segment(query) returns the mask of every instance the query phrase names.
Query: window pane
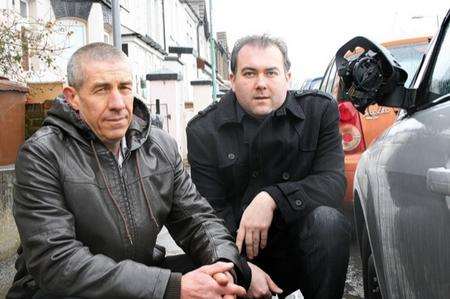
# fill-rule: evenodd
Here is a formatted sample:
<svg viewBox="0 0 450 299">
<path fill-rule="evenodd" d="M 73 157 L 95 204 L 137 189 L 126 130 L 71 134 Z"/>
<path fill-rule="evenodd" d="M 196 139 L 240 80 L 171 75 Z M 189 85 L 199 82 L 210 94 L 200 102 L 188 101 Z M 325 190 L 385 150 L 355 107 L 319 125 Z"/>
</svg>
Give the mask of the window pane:
<svg viewBox="0 0 450 299">
<path fill-rule="evenodd" d="M 334 59 L 333 59 L 328 66 L 322 80 L 320 85 L 320 89 L 321 91 L 325 91 L 328 78 L 329 78 L 331 70 L 334 64 L 335 64 Z"/>
<path fill-rule="evenodd" d="M 322 81 L 322 80 L 321 76 L 320 78 L 316 78 L 312 80 L 311 85 L 311 89 L 319 89 L 321 81 Z"/>
<path fill-rule="evenodd" d="M 418 45 L 405 45 L 397 47 L 393 47 L 388 49 L 391 53 L 405 70 L 408 74 L 408 78 L 406 82 L 405 81 L 405 86 L 409 86 L 409 85 L 417 70 L 421 61 L 422 57 L 426 52 L 429 44 L 420 44 Z"/>
<path fill-rule="evenodd" d="M 78 20 L 70 19 L 59 19 L 57 22 L 57 33 L 54 37 L 55 42 L 54 43 L 55 47 L 59 50 L 55 60 L 55 65 L 59 74 L 63 76 L 66 74 L 66 66 L 72 54 L 78 49 L 83 46 L 87 43 L 86 27 L 85 23 Z"/>
<path fill-rule="evenodd" d="M 333 63 L 329 78 L 327 84 L 325 92 L 326 90 L 326 92 L 331 94 L 332 93 L 333 85 L 335 77 L 336 71 L 336 63 Z"/>
<path fill-rule="evenodd" d="M 20 3 L 20 15 L 25 18 L 29 17 L 28 16 L 28 5 L 26 1 L 25 0 L 21 0 Z"/>
<path fill-rule="evenodd" d="M 433 98 L 437 98 L 446 94 L 450 93 L 450 63 L 449 65 L 450 57 L 450 32 L 447 27 L 444 39 L 433 70 L 431 82 L 429 90 Z"/>
<path fill-rule="evenodd" d="M 79 48 L 86 44 L 86 26 L 81 22 L 74 20 L 63 20 L 57 21 L 61 26 L 65 28 L 66 32 L 70 32 L 70 35 L 68 36 L 65 34 L 60 35 L 56 38 L 58 39 L 57 44 L 60 47 L 64 49 L 60 57 L 68 61 L 72 54 Z"/>
</svg>

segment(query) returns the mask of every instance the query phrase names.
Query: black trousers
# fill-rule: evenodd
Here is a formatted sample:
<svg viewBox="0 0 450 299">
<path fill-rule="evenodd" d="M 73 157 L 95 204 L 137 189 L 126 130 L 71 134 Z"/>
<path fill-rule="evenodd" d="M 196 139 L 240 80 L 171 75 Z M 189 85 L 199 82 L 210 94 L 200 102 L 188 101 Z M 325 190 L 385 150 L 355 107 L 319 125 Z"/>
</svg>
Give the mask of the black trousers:
<svg viewBox="0 0 450 299">
<path fill-rule="evenodd" d="M 269 234 L 267 247 L 254 259 L 249 261 L 257 265 L 270 275 L 274 282 L 283 289 L 284 293 L 279 297 L 283 298 L 293 292 L 300 289 L 305 299 L 341 299 L 343 294 L 349 258 L 349 247 L 351 239 L 351 227 L 345 216 L 335 209 L 328 207 L 319 207 L 314 210 L 304 219 L 287 227 L 281 228 L 272 227 Z M 186 273 L 198 267 L 192 261 L 188 255 L 167 256 L 161 266 L 176 272 Z"/>
<path fill-rule="evenodd" d="M 351 237 L 351 227 L 345 216 L 335 209 L 323 206 L 315 209 L 304 219 L 283 229 L 270 228 L 267 247 L 251 262 L 257 265 L 270 275 L 276 284 L 283 289 L 282 298 L 299 289 L 306 299 L 338 299 L 342 298 L 346 278 L 349 256 L 349 248 Z"/>
</svg>

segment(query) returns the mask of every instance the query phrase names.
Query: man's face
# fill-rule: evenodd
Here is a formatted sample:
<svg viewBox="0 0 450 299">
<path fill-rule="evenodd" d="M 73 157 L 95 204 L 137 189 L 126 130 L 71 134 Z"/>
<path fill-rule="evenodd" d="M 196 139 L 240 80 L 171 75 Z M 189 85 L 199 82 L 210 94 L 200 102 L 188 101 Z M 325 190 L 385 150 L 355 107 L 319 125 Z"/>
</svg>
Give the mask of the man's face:
<svg viewBox="0 0 450 299">
<path fill-rule="evenodd" d="M 237 61 L 236 74 L 231 74 L 230 77 L 232 88 L 236 95 L 238 102 L 247 113 L 256 118 L 262 118 L 278 108 L 284 103 L 290 80 L 291 74 L 284 69 L 283 58 L 281 51 L 275 46 L 271 45 L 265 48 L 255 45 L 247 44 L 238 52 Z"/>
<path fill-rule="evenodd" d="M 132 120 L 133 108 L 132 81 L 132 76 L 130 68 L 125 62 L 118 60 L 112 60 L 110 61 L 85 61 L 82 68 L 83 72 L 83 85 L 77 89 L 70 87 L 65 87 L 64 92 L 65 96 L 69 103 L 74 109 L 79 111 L 81 118 L 87 123 L 90 128 L 105 145 L 113 145 L 118 144 L 126 132 Z"/>
</svg>

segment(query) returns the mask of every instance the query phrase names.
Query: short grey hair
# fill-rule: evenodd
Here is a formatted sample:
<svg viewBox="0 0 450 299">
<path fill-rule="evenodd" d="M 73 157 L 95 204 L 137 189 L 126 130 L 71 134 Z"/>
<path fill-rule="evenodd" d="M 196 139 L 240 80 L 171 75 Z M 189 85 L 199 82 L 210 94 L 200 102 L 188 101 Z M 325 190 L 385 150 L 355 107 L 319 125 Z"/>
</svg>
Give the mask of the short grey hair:
<svg viewBox="0 0 450 299">
<path fill-rule="evenodd" d="M 67 77 L 68 85 L 76 89 L 78 89 L 83 85 L 84 81 L 83 68 L 83 63 L 90 61 L 124 61 L 129 65 L 128 57 L 119 49 L 105 43 L 99 42 L 89 44 L 80 48 L 74 52 L 69 61 L 67 67 Z"/>
<path fill-rule="evenodd" d="M 241 49 L 246 45 L 250 45 L 257 46 L 262 48 L 266 48 L 270 46 L 276 46 L 280 51 L 282 53 L 285 72 L 290 71 L 291 63 L 288 57 L 288 52 L 286 43 L 282 39 L 272 37 L 266 34 L 261 35 L 254 35 L 246 36 L 238 40 L 235 44 L 232 51 L 230 63 L 231 72 L 236 75 L 237 67 L 237 57 Z"/>
</svg>

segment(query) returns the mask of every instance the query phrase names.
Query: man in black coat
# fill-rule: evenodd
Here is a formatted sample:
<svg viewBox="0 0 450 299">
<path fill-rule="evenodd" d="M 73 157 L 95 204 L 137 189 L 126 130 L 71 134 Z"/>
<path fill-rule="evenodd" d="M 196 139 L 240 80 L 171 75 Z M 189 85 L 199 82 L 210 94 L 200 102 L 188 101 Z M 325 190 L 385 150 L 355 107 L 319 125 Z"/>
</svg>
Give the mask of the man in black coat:
<svg viewBox="0 0 450 299">
<path fill-rule="evenodd" d="M 193 180 L 201 194 L 208 200 L 236 238 L 237 247 L 251 260 L 252 286 L 247 295 L 254 297 L 268 297 L 282 291 L 271 281 L 271 277 L 283 290 L 283 296 L 300 289 L 305 298 L 342 298 L 348 262 L 350 231 L 349 224 L 339 210 L 346 186 L 344 171 L 344 157 L 338 125 L 339 115 L 336 103 L 329 95 L 318 92 L 289 92 L 288 87 L 291 75 L 286 45 L 280 40 L 263 35 L 245 37 L 237 42 L 232 52 L 230 77 L 232 88 L 221 100 L 205 109 L 189 123 L 187 128 L 188 154 Z"/>
</svg>

